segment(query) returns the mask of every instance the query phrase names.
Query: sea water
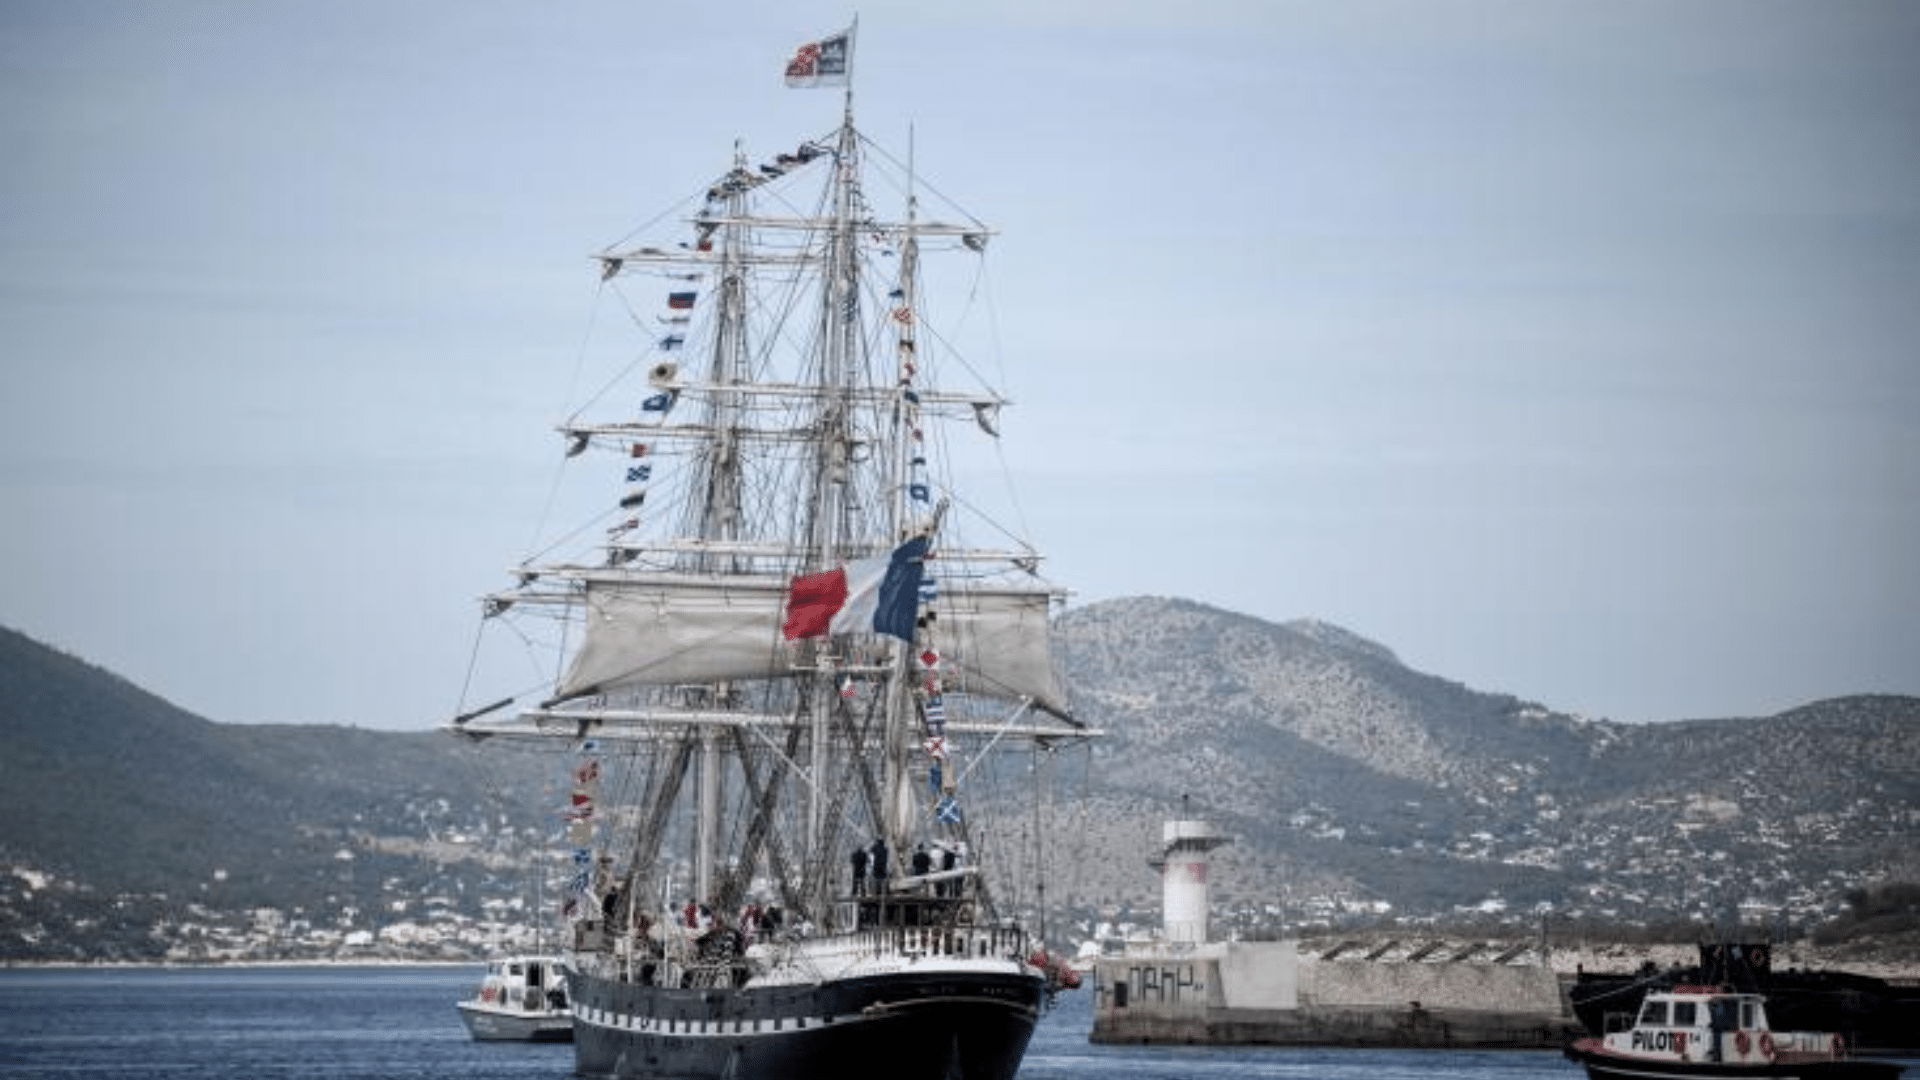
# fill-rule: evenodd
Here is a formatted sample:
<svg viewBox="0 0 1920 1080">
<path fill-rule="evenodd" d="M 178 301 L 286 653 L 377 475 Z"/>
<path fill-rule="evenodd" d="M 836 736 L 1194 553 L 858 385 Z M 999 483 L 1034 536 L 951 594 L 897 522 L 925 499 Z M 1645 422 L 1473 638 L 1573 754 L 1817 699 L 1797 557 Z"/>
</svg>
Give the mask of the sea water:
<svg viewBox="0 0 1920 1080">
<path fill-rule="evenodd" d="M 87 1078 L 247 1080 L 282 1077 L 306 1080 L 557 1080 L 571 1075 L 572 1047 L 568 1044 L 476 1043 L 469 1038 L 453 1004 L 479 982 L 481 967 L 455 966 L 0 969 L 0 1078 Z M 1579 1078 L 1585 1074 L 1556 1051 L 1410 1051 L 1097 1045 L 1089 1043 L 1090 994 L 1070 990 L 1042 1020 L 1019 1074 L 1021 1080 L 1254 1080 L 1271 1077 L 1322 1080 L 1480 1080 L 1484 1078 Z"/>
</svg>

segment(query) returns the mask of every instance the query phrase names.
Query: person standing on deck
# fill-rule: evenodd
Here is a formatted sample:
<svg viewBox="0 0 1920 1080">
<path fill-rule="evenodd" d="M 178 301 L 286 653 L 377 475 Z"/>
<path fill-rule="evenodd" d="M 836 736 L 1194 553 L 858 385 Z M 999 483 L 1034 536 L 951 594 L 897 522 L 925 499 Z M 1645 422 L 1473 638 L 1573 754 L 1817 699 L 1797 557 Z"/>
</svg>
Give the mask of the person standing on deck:
<svg viewBox="0 0 1920 1080">
<path fill-rule="evenodd" d="M 888 877 L 888 851 L 884 838 L 876 837 L 870 849 L 870 870 L 875 894 L 885 893 Z"/>
<path fill-rule="evenodd" d="M 942 845 L 942 852 L 940 868 L 943 872 L 949 872 L 955 870 L 958 865 L 958 856 L 954 847 L 950 845 Z M 943 896 L 957 896 L 959 892 L 959 879 L 946 879 L 939 883 L 939 894 Z"/>
<path fill-rule="evenodd" d="M 869 854 L 866 848 L 856 847 L 851 853 L 852 871 L 852 895 L 858 897 L 866 895 Z"/>
</svg>

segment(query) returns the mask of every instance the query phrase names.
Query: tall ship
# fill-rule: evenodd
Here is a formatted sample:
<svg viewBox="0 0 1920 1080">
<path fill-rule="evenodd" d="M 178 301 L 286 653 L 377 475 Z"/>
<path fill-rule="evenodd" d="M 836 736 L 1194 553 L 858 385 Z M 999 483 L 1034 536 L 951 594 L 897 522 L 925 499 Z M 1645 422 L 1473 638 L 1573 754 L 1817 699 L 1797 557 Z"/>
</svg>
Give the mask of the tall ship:
<svg viewBox="0 0 1920 1080">
<path fill-rule="evenodd" d="M 1049 620 L 1066 593 L 1041 575 L 1040 552 L 995 515 L 1000 503 L 957 480 L 1004 475 L 996 443 L 1005 398 L 963 348 L 994 333 L 983 262 L 994 230 L 943 200 L 904 154 L 881 149 L 854 124 L 851 28 L 800 48 L 785 72 L 789 87 L 841 89 L 838 127 L 759 156 L 739 147 L 675 207 L 594 257 L 602 306 L 579 362 L 585 401 L 562 422 L 552 524 L 501 590 L 485 597 L 469 682 L 449 730 L 479 741 L 529 740 L 552 751 L 569 875 L 564 906 L 577 1073 L 592 1077 L 1002 1079 L 1014 1076 L 1037 1021 L 1068 974 L 1045 950 L 1040 807 L 1053 750 L 1095 734 L 1074 720 L 1049 650 Z"/>
</svg>

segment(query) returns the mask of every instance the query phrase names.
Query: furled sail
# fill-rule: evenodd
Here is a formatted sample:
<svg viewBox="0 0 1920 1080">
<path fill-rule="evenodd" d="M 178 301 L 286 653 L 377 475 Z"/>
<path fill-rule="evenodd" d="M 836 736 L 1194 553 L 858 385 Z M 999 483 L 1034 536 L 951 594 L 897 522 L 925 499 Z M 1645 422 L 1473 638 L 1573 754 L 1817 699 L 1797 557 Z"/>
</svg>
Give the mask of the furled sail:
<svg viewBox="0 0 1920 1080">
<path fill-rule="evenodd" d="M 791 676 L 793 655 L 779 635 L 790 580 L 766 575 L 637 574 L 586 581 L 581 643 L 555 694 L 561 700 L 651 686 L 708 683 Z M 1054 590 L 974 587 L 944 590 L 935 610 L 950 667 L 963 675 L 960 691 L 1005 700 L 1031 699 L 1040 707 L 1064 716 L 1067 702 L 1048 651 L 1048 617 Z"/>
<path fill-rule="evenodd" d="M 961 691 L 1007 700 L 1032 699 L 1036 705 L 1062 717 L 1067 713 L 1066 697 L 1055 670 L 1048 647 L 1048 616 L 1056 589 L 974 587 L 942 591 L 936 612 L 945 663 L 962 674 Z"/>
<path fill-rule="evenodd" d="M 640 687 L 778 677 L 792 675 L 789 652 L 780 645 L 779 628 L 788 579 L 773 576 L 660 574 L 587 581 L 581 644 L 557 690 L 560 699 Z"/>
</svg>

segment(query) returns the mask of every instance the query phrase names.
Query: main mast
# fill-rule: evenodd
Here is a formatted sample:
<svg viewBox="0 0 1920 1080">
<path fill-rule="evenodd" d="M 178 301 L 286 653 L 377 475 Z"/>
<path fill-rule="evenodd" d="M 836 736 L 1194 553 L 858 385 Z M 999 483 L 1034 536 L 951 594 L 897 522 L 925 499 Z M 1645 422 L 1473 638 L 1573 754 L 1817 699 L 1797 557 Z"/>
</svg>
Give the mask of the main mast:
<svg viewBox="0 0 1920 1080">
<path fill-rule="evenodd" d="M 852 92 L 849 86 L 834 154 L 830 216 L 827 222 L 819 319 L 821 349 L 818 364 L 820 399 L 815 423 L 820 434 L 814 466 L 814 493 L 807 548 L 812 566 L 831 566 L 846 555 L 853 523 L 849 519 L 854 430 L 852 419 L 857 365 L 853 363 L 859 302 L 857 249 L 854 240 L 854 201 L 858 194 L 858 138 L 853 119 Z M 821 780 L 831 774 L 834 696 L 825 692 L 834 658 L 826 640 L 808 648 L 815 669 L 802 683 L 813 691 L 803 696 L 811 722 L 809 772 L 816 780 L 808 788 L 806 846 L 817 864 L 825 860 L 832 794 Z M 814 874 L 815 907 L 826 894 L 827 881 Z"/>
</svg>

